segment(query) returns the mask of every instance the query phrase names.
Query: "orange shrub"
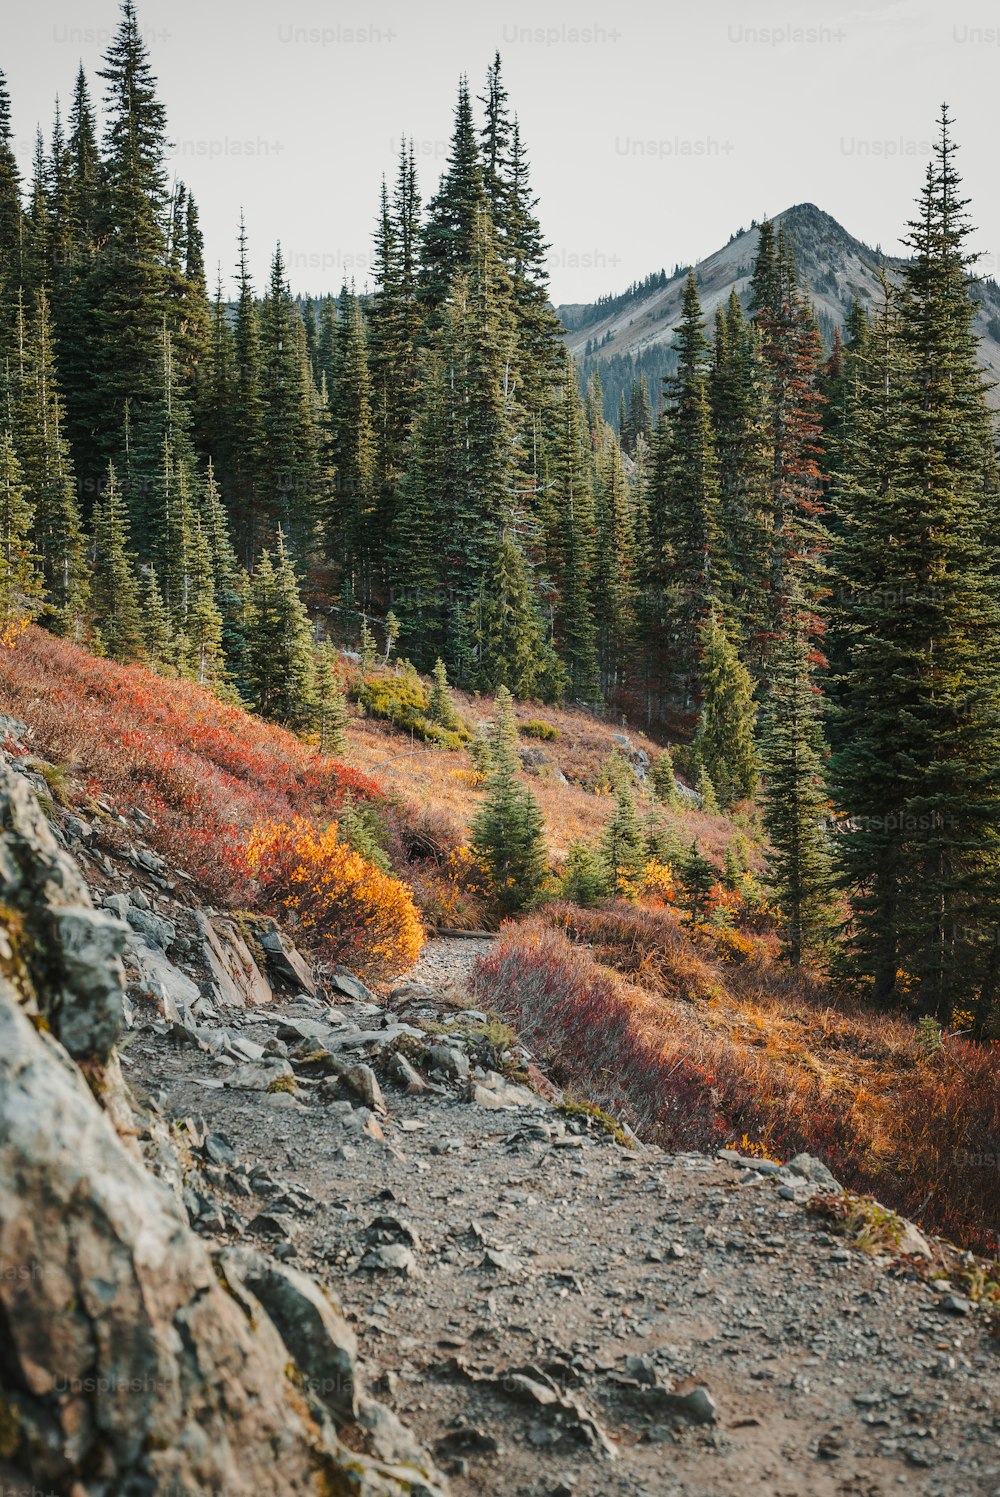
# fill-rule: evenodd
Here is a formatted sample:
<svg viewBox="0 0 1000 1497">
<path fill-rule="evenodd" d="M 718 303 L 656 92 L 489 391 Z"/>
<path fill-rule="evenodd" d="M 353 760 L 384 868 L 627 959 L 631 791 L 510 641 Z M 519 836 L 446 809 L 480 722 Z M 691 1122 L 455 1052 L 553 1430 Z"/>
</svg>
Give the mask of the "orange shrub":
<svg viewBox="0 0 1000 1497">
<path fill-rule="evenodd" d="M 338 839 L 336 822 L 321 832 L 298 816 L 291 824 L 271 823 L 253 828 L 245 849 L 245 863 L 265 906 L 281 906 L 290 925 L 305 941 L 362 976 L 376 979 L 403 972 L 413 965 L 423 945 L 424 932 L 408 886 L 386 874 Z"/>
</svg>

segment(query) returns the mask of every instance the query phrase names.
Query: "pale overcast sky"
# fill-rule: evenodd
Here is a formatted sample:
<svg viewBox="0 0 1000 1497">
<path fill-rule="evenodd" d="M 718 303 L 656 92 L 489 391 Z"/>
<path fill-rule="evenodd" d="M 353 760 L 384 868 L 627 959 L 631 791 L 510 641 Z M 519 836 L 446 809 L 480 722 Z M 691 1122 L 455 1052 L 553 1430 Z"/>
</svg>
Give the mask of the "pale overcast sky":
<svg viewBox="0 0 1000 1497">
<path fill-rule="evenodd" d="M 393 172 L 402 133 L 415 137 L 424 199 L 432 195 L 447 146 L 458 75 L 467 72 L 476 93 L 498 47 L 512 103 L 520 117 L 550 250 L 553 300 L 591 300 L 660 268 L 697 260 L 722 245 L 739 226 L 800 201 L 814 201 L 860 238 L 894 252 L 922 177 L 939 101 L 951 104 L 986 273 L 997 274 L 1000 228 L 996 158 L 1000 89 L 1000 11 L 978 0 L 825 0 L 704 0 L 698 5 L 635 0 L 505 0 L 499 4 L 373 0 L 366 6 L 310 0 L 137 0 L 175 144 L 172 169 L 189 184 L 201 207 L 211 279 L 217 260 L 231 273 L 240 205 L 245 208 L 257 283 L 262 285 L 274 240 L 281 238 L 295 291 L 336 291 L 345 275 L 365 284 L 381 175 Z M 116 0 L 6 0 L 2 61 L 12 96 L 19 155 L 28 168 L 36 123 L 49 133 L 55 93 L 67 106 L 78 59 L 92 76 L 119 16 Z"/>
</svg>

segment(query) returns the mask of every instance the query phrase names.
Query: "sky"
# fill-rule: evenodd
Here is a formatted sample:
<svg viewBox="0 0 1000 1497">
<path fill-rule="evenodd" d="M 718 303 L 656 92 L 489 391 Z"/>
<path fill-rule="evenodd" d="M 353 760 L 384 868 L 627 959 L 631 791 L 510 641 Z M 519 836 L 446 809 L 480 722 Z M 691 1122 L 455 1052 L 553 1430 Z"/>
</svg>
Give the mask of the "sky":
<svg viewBox="0 0 1000 1497">
<path fill-rule="evenodd" d="M 984 273 L 998 275 L 1000 196 L 996 190 L 996 141 L 1000 102 L 1000 10 L 979 0 L 823 0 L 708 0 L 682 5 L 676 0 L 501 0 L 492 6 L 454 0 L 340 0 L 136 0 L 173 140 L 169 171 L 187 183 L 201 210 L 211 282 L 218 263 L 230 288 L 240 210 L 245 213 L 256 282 L 262 287 L 274 244 L 280 238 L 293 291 L 318 294 L 368 282 L 380 180 L 393 175 L 401 138 L 413 136 L 424 200 L 433 194 L 446 156 L 458 79 L 465 72 L 476 95 L 497 49 L 529 154 L 549 256 L 553 302 L 592 301 L 660 268 L 696 262 L 720 246 L 739 228 L 798 202 L 813 201 L 860 239 L 895 254 L 924 174 L 940 102 L 950 105 Z M 117 0 L 35 0 L 5 7 L 2 65 L 11 93 L 19 159 L 29 170 L 36 126 L 49 135 L 55 94 L 67 105 L 79 60 L 93 79 L 118 20 Z"/>
</svg>

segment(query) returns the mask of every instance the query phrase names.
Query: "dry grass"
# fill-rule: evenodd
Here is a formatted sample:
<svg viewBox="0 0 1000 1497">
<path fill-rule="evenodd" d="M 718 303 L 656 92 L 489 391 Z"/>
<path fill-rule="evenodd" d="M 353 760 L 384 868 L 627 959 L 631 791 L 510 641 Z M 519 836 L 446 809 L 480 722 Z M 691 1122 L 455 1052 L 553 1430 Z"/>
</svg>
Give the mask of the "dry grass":
<svg viewBox="0 0 1000 1497">
<path fill-rule="evenodd" d="M 558 729 L 557 739 L 541 742 L 529 738 L 523 741 L 531 756 L 540 760 L 525 771 L 545 817 L 549 848 L 555 862 L 561 862 L 573 840 L 597 840 L 614 804 L 609 794 L 595 794 L 593 787 L 599 783 L 601 769 L 616 748 L 615 734 L 626 734 L 636 750 L 644 750 L 652 761 L 662 748 L 643 733 L 580 709 L 541 707 L 531 702 L 514 704 L 518 724 L 540 720 Z M 411 740 L 389 724 L 371 719 L 356 719 L 350 724 L 348 762 L 373 776 L 403 800 L 437 814 L 447 814 L 466 826 L 482 801 L 472 761 L 467 751 L 450 751 Z M 687 842 L 697 838 L 704 853 L 719 864 L 733 833 L 732 823 L 722 816 L 704 816 L 700 811 L 685 809 L 672 813 Z M 487 727 L 495 709 L 492 698 L 455 693 L 455 707 L 474 730 Z M 640 812 L 655 805 L 650 794 L 637 787 Z"/>
</svg>

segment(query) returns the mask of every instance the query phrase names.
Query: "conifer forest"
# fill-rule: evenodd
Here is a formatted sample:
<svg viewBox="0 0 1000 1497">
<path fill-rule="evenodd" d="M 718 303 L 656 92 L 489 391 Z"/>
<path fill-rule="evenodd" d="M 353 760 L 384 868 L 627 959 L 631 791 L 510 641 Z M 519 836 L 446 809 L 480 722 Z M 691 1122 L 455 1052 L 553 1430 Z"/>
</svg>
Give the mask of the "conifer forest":
<svg viewBox="0 0 1000 1497">
<path fill-rule="evenodd" d="M 485 59 L 482 85 L 460 81 L 441 179 L 420 176 L 408 143 L 371 190 L 375 253 L 370 284 L 334 286 L 321 298 L 293 296 L 279 243 L 265 285 L 250 276 L 253 203 L 216 254 L 236 268 L 236 297 L 211 283 L 195 198 L 165 173 L 169 124 L 133 0 L 126 0 L 98 77 L 79 71 L 22 181 L 12 145 L 17 79 L 0 80 L 0 619 L 9 648 L 31 623 L 96 655 L 188 680 L 337 751 L 344 723 L 343 661 L 390 662 L 428 679 L 438 734 L 464 736 L 449 691 L 500 697 L 487 800 L 470 833 L 483 859 L 508 869 L 500 913 L 530 907 L 546 876 L 539 817 L 502 730 L 512 700 L 581 707 L 670 744 L 702 804 L 724 813 L 755 805 L 769 845 L 767 876 L 790 964 L 819 962 L 868 1003 L 995 1035 L 1000 1007 L 1000 487 L 994 425 L 973 331 L 975 273 L 956 125 L 942 108 L 925 170 L 915 165 L 907 260 L 882 274 L 882 296 L 824 341 L 788 234 L 762 219 L 749 291 L 705 317 L 692 270 L 663 388 L 635 379 L 609 422 L 598 372 L 583 386 L 549 297 L 544 216 L 500 56 Z M 647 855 L 627 788 L 600 848 L 573 848 L 563 887 L 628 894 L 629 862 Z M 661 800 L 677 794 L 669 753 L 664 754 Z"/>
</svg>

